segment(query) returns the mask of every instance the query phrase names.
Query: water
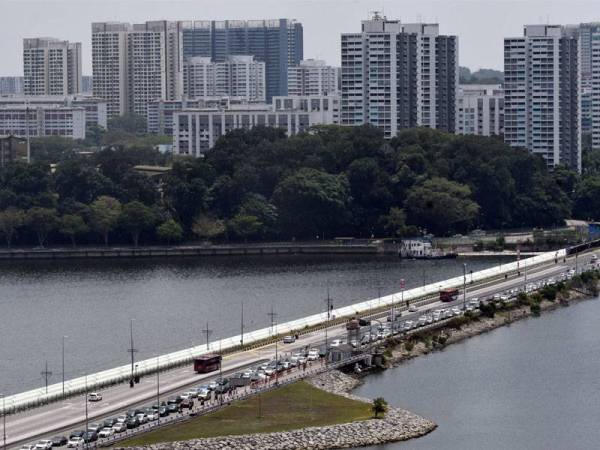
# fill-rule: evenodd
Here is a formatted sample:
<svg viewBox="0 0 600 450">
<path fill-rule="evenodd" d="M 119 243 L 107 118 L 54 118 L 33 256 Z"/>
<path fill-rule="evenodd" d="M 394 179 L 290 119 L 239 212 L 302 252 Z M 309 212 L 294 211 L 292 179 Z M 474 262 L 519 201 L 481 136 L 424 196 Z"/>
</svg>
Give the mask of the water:
<svg viewBox="0 0 600 450">
<path fill-rule="evenodd" d="M 544 450 L 597 448 L 600 437 L 598 422 L 600 415 L 600 334 L 598 326 L 600 315 L 600 301 L 596 300 L 561 309 L 536 319 L 528 319 L 448 347 L 444 351 L 421 357 L 379 375 L 367 377 L 366 383 L 355 392 L 366 397 L 382 396 L 391 403 L 432 419 L 440 426 L 431 433 L 419 439 L 369 448 L 378 450 L 469 449 L 503 450 L 508 449 Z"/>
<path fill-rule="evenodd" d="M 208 327 L 213 330 L 212 339 L 240 334 L 241 302 L 244 301 L 245 331 L 266 327 L 270 322 L 267 313 L 274 307 L 281 322 L 323 311 L 328 283 L 335 307 L 377 297 L 379 285 L 383 294 L 399 291 L 399 280 L 404 277 L 408 288 L 462 274 L 462 261 L 403 261 L 393 257 L 359 255 L 355 256 L 311 256 L 231 257 L 199 259 L 139 260 L 30 261 L 0 263 L 0 392 L 9 394 L 44 385 L 41 372 L 47 359 L 51 375 L 50 383 L 61 381 L 61 348 L 63 335 L 67 335 L 65 371 L 66 379 L 128 363 L 130 317 L 134 319 L 136 358 L 142 359 L 204 343 L 202 329 Z M 498 264 L 506 258 L 467 259 L 469 269 L 476 270 Z"/>
</svg>

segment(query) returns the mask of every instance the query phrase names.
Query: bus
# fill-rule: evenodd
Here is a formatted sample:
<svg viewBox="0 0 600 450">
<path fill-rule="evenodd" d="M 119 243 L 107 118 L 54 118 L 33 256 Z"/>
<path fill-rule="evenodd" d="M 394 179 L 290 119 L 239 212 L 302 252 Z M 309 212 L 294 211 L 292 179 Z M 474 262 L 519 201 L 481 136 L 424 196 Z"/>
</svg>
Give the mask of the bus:
<svg viewBox="0 0 600 450">
<path fill-rule="evenodd" d="M 439 297 L 440 301 L 445 302 L 451 302 L 457 299 L 459 294 L 459 290 L 455 288 L 446 288 L 439 291 Z"/>
<path fill-rule="evenodd" d="M 208 354 L 200 356 L 194 359 L 194 370 L 198 373 L 206 373 L 215 371 L 219 370 L 221 363 L 222 355 L 214 354 Z"/>
</svg>

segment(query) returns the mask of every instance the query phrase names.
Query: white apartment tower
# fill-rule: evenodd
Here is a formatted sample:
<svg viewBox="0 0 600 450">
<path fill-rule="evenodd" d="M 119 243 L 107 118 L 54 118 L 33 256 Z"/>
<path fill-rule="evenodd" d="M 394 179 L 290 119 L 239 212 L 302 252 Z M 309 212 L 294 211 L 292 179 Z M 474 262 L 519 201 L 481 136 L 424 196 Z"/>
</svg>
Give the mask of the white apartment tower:
<svg viewBox="0 0 600 450">
<path fill-rule="evenodd" d="M 342 34 L 341 41 L 342 62 L 341 83 L 342 104 L 341 123 L 345 125 L 358 125 L 369 123 L 382 129 L 386 138 L 395 137 L 400 130 L 420 126 L 454 132 L 456 127 L 456 96 L 458 77 L 458 37 L 439 35 L 439 24 L 403 24 L 399 21 L 393 21 L 376 14 L 372 20 L 362 21 L 362 33 Z"/>
<path fill-rule="evenodd" d="M 265 71 L 265 62 L 256 61 L 253 56 L 243 55 L 232 55 L 220 62 L 212 62 L 210 57 L 189 57 L 184 64 L 184 94 L 189 98 L 226 97 L 236 97 L 243 98 L 250 102 L 264 102 L 266 98 Z"/>
<path fill-rule="evenodd" d="M 82 71 L 81 66 L 81 43 L 72 43 L 52 38 L 25 38 L 23 44 L 24 95 L 67 95 L 81 92 Z"/>
<path fill-rule="evenodd" d="M 504 122 L 504 93 L 501 85 L 460 85 L 457 98 L 457 134 L 468 134 L 484 136 L 499 136 L 503 134 Z"/>
<path fill-rule="evenodd" d="M 288 95 L 298 96 L 313 95 L 327 95 L 338 91 L 338 84 L 339 68 L 326 65 L 325 61 L 319 60 L 309 59 L 301 61 L 299 65 L 288 67 Z"/>
<path fill-rule="evenodd" d="M 581 77 L 578 38 L 568 33 L 560 25 L 526 25 L 524 29 L 524 37 L 506 38 L 504 42 L 505 96 L 504 131 L 505 142 L 513 146 L 522 147 L 542 157 L 550 168 L 562 164 L 579 171 L 581 170 L 581 128 L 580 81 Z"/>
<path fill-rule="evenodd" d="M 157 100 L 173 100 L 180 97 L 183 91 L 183 54 L 181 26 L 178 22 L 160 21 L 153 21 L 142 24 L 114 23 L 92 23 L 92 50 L 93 90 L 94 96 L 107 100 L 109 117 L 130 113 L 134 113 L 146 116 L 149 102 Z"/>
</svg>

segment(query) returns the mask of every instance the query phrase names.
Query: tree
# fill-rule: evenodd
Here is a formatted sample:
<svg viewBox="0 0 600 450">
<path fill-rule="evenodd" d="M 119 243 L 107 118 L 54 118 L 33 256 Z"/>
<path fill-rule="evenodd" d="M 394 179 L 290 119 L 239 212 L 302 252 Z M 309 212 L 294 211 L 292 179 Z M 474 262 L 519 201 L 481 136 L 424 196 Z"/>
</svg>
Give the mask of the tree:
<svg viewBox="0 0 600 450">
<path fill-rule="evenodd" d="M 0 213 L 0 232 L 4 237 L 9 248 L 11 247 L 12 241 L 19 227 L 23 225 L 25 221 L 25 215 L 24 211 L 14 208 L 10 208 L 1 212 Z"/>
<path fill-rule="evenodd" d="M 89 227 L 85 222 L 83 218 L 79 215 L 73 214 L 65 214 L 60 221 L 59 232 L 70 239 L 74 248 L 76 245 L 76 236 L 84 234 L 89 232 Z"/>
<path fill-rule="evenodd" d="M 371 408 L 374 414 L 375 418 L 378 418 L 380 414 L 385 414 L 388 408 L 388 404 L 385 399 L 381 397 L 378 397 L 373 400 Z"/>
<path fill-rule="evenodd" d="M 243 239 L 246 241 L 250 237 L 257 235 L 262 229 L 263 225 L 256 216 L 250 215 L 238 214 L 227 222 L 227 229 L 231 231 L 233 235 Z"/>
<path fill-rule="evenodd" d="M 26 214 L 26 223 L 29 228 L 36 233 L 38 240 L 39 246 L 43 247 L 49 233 L 53 231 L 58 227 L 59 219 L 56 210 L 48 208 L 35 207 L 28 210 Z"/>
<path fill-rule="evenodd" d="M 194 221 L 192 228 L 193 233 L 199 237 L 209 240 L 221 235 L 225 232 L 225 226 L 222 220 L 220 220 L 212 216 L 202 214 L 197 217 Z"/>
<path fill-rule="evenodd" d="M 585 177 L 577 187 L 574 195 L 573 214 L 575 218 L 586 220 L 592 220 L 600 218 L 600 175 Z"/>
<path fill-rule="evenodd" d="M 135 247 L 138 247 L 139 237 L 142 232 L 153 228 L 157 220 L 157 216 L 153 210 L 139 201 L 133 201 L 124 205 L 119 219 L 119 223 L 122 228 L 130 233 Z"/>
<path fill-rule="evenodd" d="M 178 242 L 182 240 L 183 236 L 183 230 L 180 224 L 171 218 L 167 220 L 157 227 L 156 232 L 159 238 L 160 239 L 168 244 L 168 245 L 172 242 Z"/>
<path fill-rule="evenodd" d="M 122 115 L 113 117 L 109 120 L 108 125 L 108 132 L 122 132 L 134 134 L 140 134 L 146 132 L 146 121 L 144 117 L 140 115 L 132 113 L 127 113 Z"/>
<path fill-rule="evenodd" d="M 387 232 L 392 236 L 397 237 L 404 237 L 417 234 L 417 228 L 406 225 L 406 215 L 403 209 L 396 207 L 391 207 L 388 216 L 383 216 L 382 219 L 384 223 L 384 227 Z"/>
<path fill-rule="evenodd" d="M 291 236 L 313 237 L 324 232 L 330 234 L 341 230 L 347 210 L 347 206 L 350 200 L 348 181 L 344 175 L 338 176 L 332 175 L 315 169 L 303 168 L 280 182 L 273 195 L 273 199 L 279 211 L 284 231 Z"/>
<path fill-rule="evenodd" d="M 108 196 L 101 196 L 93 202 L 91 206 L 92 226 L 94 230 L 102 235 L 105 245 L 108 245 L 109 234 L 115 227 L 121 213 L 122 207 L 121 203 L 115 198 Z"/>
<path fill-rule="evenodd" d="M 410 223 L 424 227 L 437 234 L 444 234 L 455 231 L 464 231 L 471 225 L 479 210 L 479 205 L 471 199 L 471 191 L 468 186 L 442 178 L 434 177 L 411 189 L 408 193 L 405 204 Z"/>
</svg>

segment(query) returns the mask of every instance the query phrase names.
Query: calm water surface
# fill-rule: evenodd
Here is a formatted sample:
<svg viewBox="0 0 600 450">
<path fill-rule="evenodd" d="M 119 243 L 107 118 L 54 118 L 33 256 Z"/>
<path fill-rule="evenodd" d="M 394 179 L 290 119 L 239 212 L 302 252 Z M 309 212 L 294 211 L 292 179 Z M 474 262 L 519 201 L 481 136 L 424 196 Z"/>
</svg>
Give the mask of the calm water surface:
<svg viewBox="0 0 600 450">
<path fill-rule="evenodd" d="M 146 358 L 206 342 L 201 330 L 208 321 L 214 338 L 239 334 L 241 304 L 243 300 L 246 332 L 269 324 L 267 314 L 273 306 L 282 322 L 324 310 L 327 284 L 336 307 L 378 296 L 379 285 L 383 294 L 399 291 L 399 279 L 406 278 L 407 288 L 462 274 L 462 261 L 401 261 L 397 257 L 359 256 L 293 256 L 195 259 L 137 260 L 32 261 L 0 263 L 0 392 L 7 394 L 42 386 L 41 373 L 46 359 L 53 374 L 49 382 L 59 382 L 61 378 L 61 337 L 66 334 L 66 378 L 72 378 L 88 371 L 92 372 L 128 363 L 130 317 L 134 319 L 135 347 L 139 349 L 138 358 Z M 506 259 L 467 259 L 470 269 L 476 270 L 498 264 Z"/>
<path fill-rule="evenodd" d="M 600 300 L 596 299 L 532 319 L 525 320 L 449 347 L 443 351 L 413 360 L 397 368 L 378 375 L 367 377 L 365 384 L 355 391 L 358 395 L 369 397 L 382 396 L 391 403 L 432 419 L 440 426 L 427 436 L 407 442 L 371 447 L 378 450 L 473 449 L 497 450 L 514 449 L 541 450 L 594 449 L 600 446 Z"/>
</svg>

